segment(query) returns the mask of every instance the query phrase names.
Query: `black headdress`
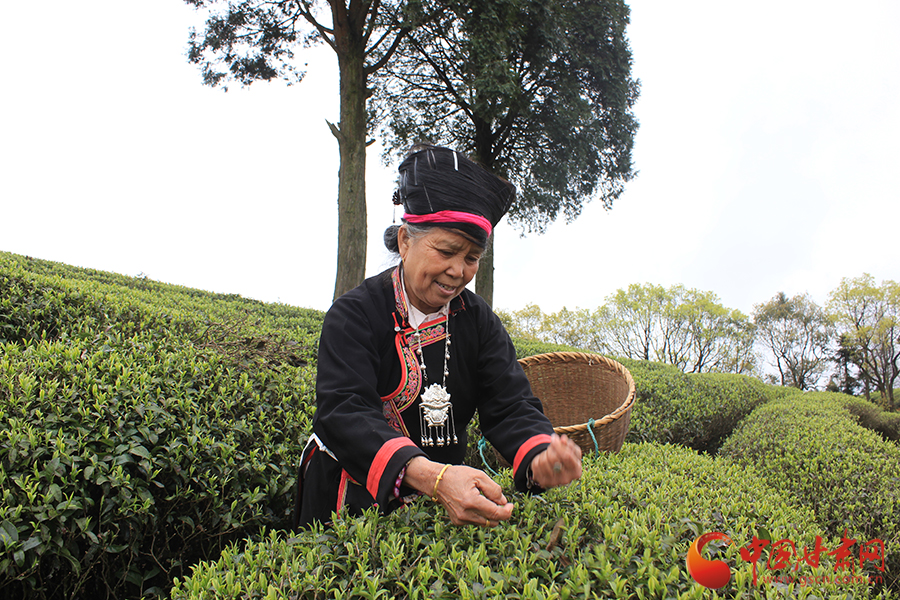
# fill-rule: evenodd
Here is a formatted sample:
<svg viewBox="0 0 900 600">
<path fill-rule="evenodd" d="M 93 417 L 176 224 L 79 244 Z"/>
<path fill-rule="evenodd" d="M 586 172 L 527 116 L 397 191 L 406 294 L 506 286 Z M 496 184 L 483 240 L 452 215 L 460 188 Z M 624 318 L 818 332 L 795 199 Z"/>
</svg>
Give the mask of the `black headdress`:
<svg viewBox="0 0 900 600">
<path fill-rule="evenodd" d="M 426 146 L 407 157 L 399 167 L 399 188 L 393 203 L 403 205 L 405 212 L 403 219 L 408 222 L 432 224 L 459 229 L 484 247 L 491 232 L 510 207 L 515 197 L 516 187 L 504 179 L 492 174 L 463 155 L 451 149 L 434 146 Z"/>
</svg>

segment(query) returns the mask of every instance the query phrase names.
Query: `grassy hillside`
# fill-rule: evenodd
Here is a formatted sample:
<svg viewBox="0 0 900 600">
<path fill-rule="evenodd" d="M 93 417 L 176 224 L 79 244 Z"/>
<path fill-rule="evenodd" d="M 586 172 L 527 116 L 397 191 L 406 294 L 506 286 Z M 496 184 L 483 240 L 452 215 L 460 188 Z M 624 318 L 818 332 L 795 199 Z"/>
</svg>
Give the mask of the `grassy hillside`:
<svg viewBox="0 0 900 600">
<path fill-rule="evenodd" d="M 833 493 L 838 466 L 884 472 L 883 488 L 865 487 L 871 505 L 886 494 L 897 471 L 894 417 L 851 398 L 794 394 L 742 376 L 688 375 L 662 364 L 625 361 L 639 390 L 628 441 L 620 455 L 586 456 L 584 478 L 576 484 L 534 498 L 509 492 L 517 506 L 513 520 L 492 531 L 455 527 L 427 500 L 386 517 L 371 513 L 324 530 L 287 532 L 297 460 L 308 435 L 314 400 L 316 346 L 323 313 L 0 253 L 0 598 L 135 598 L 171 595 L 175 598 L 420 597 L 464 598 L 523 597 L 701 598 L 713 593 L 693 581 L 683 562 L 689 545 L 701 532 L 722 531 L 735 542 L 704 551 L 729 563 L 733 577 L 719 597 L 888 597 L 886 586 L 822 580 L 835 569 L 830 557 L 817 570 L 809 566 L 792 583 L 752 583 L 752 566 L 738 552 L 756 537 L 811 545 L 819 534 L 830 549 L 840 543 L 839 521 L 858 537 L 882 535 L 894 553 L 896 508 L 879 500 L 877 520 Z M 849 463 L 829 445 L 812 445 L 804 459 L 834 465 L 828 472 L 804 471 L 805 487 L 794 489 L 752 444 L 771 437 L 760 418 L 791 423 L 800 399 L 844 420 L 822 422 L 845 430 L 844 444 L 864 444 Z M 558 349 L 516 340 L 520 356 Z M 498 478 L 509 489 L 507 471 Z"/>
</svg>

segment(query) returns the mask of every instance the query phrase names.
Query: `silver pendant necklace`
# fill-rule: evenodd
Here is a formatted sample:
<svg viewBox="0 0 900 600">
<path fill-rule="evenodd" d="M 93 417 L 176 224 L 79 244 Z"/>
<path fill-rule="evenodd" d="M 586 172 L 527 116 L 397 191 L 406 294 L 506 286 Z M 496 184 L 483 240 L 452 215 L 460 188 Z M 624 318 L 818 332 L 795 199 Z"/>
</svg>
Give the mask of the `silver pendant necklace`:
<svg viewBox="0 0 900 600">
<path fill-rule="evenodd" d="M 446 324 L 446 331 L 444 355 L 443 384 L 432 383 L 421 395 L 419 409 L 420 417 L 421 445 L 430 447 L 450 445 L 458 442 L 450 397 L 446 387 L 451 343 L 449 328 L 450 318 L 448 314 Z M 415 336 L 418 343 L 417 351 L 423 380 L 423 389 L 427 381 L 427 373 L 422 351 L 421 335 L 417 324 Z"/>
</svg>

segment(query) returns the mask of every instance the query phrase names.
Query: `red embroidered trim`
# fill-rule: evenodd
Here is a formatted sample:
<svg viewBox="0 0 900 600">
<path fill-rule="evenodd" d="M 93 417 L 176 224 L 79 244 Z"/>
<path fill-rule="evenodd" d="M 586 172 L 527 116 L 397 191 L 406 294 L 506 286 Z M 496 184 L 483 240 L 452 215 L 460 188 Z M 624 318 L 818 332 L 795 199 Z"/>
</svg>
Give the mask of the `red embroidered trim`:
<svg viewBox="0 0 900 600">
<path fill-rule="evenodd" d="M 395 337 L 395 345 L 401 364 L 401 380 L 396 390 L 381 398 L 383 414 L 390 427 L 408 437 L 409 434 L 400 413 L 413 402 L 408 398 L 414 399 L 419 392 L 421 386 L 420 377 L 420 369 L 415 356 L 411 349 L 405 344 L 406 338 L 401 330 Z M 397 322 L 395 312 L 394 319 L 396 325 Z M 400 403 L 396 400 L 402 396 Z"/>
<path fill-rule="evenodd" d="M 391 439 L 384 443 L 377 453 L 370 467 L 368 472 L 366 488 L 373 497 L 377 499 L 378 486 L 386 468 L 390 460 L 397 451 L 402 448 L 408 446 L 416 447 L 415 443 L 407 437 L 398 437 Z"/>
<path fill-rule="evenodd" d="M 346 496 L 347 484 L 351 483 L 355 485 L 361 485 L 353 479 L 346 470 L 342 469 L 339 484 L 336 508 L 336 512 L 339 512 L 341 508 L 346 502 Z"/>
<path fill-rule="evenodd" d="M 442 341 L 446 338 L 446 327 L 447 317 L 443 316 L 442 317 L 421 325 L 419 331 L 421 338 L 421 343 L 423 348 L 434 343 Z M 406 335 L 408 345 L 418 347 L 419 342 L 415 340 L 415 336 L 416 330 L 411 328 L 404 331 Z"/>
<path fill-rule="evenodd" d="M 347 482 L 349 478 L 347 471 L 342 469 L 341 476 L 339 484 L 336 507 L 335 511 L 339 512 L 341 508 L 345 503 L 346 499 L 346 494 Z"/>
<path fill-rule="evenodd" d="M 513 466 L 513 474 L 517 473 L 521 462 L 528 453 L 536 446 L 543 443 L 550 443 L 551 439 L 551 436 L 546 434 L 538 434 L 529 439 L 524 443 L 520 447 L 516 454 Z"/>
<path fill-rule="evenodd" d="M 398 419 L 400 414 L 411 406 L 421 391 L 422 381 L 421 369 L 415 350 L 420 342 L 414 339 L 415 330 L 407 328 L 395 335 L 395 345 L 401 364 L 401 380 L 399 386 L 390 394 L 381 398 L 383 403 L 383 413 L 394 429 L 408 435 L 405 426 L 401 426 L 401 422 L 394 423 L 394 419 Z M 427 326 L 420 328 L 423 347 L 442 341 L 446 338 L 446 317 L 442 317 L 431 322 Z"/>
<path fill-rule="evenodd" d="M 416 330 L 409 326 L 405 298 L 398 267 L 391 273 L 397 311 L 393 315 L 395 326 L 395 346 L 401 365 L 401 377 L 397 388 L 385 396 L 381 397 L 384 417 L 391 427 L 406 436 L 410 435 L 400 414 L 412 405 L 421 391 L 422 383 L 421 369 L 415 351 L 419 343 L 414 337 Z M 442 316 L 420 325 L 421 343 L 423 347 L 443 341 L 446 337 L 446 316 Z M 398 313 L 402 320 L 398 320 Z"/>
<path fill-rule="evenodd" d="M 400 268 L 399 264 L 394 270 L 391 275 L 395 299 L 396 308 L 403 319 L 404 325 L 408 324 L 408 317 L 406 301 L 401 279 Z"/>
</svg>

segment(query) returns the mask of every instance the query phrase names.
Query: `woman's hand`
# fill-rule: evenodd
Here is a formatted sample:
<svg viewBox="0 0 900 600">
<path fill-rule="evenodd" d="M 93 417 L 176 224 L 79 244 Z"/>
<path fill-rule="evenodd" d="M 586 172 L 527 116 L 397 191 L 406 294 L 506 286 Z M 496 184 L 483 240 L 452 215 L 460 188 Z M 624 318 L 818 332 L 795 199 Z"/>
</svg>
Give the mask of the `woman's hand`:
<svg viewBox="0 0 900 600">
<path fill-rule="evenodd" d="M 582 455 L 581 448 L 566 436 L 560 436 L 554 433 L 551 437 L 550 446 L 533 459 L 531 465 L 533 479 L 540 487 L 545 489 L 565 485 L 581 477 L 582 471 L 581 459 Z"/>
<path fill-rule="evenodd" d="M 450 465 L 443 473 L 435 489 L 435 483 L 444 465 L 432 462 L 421 455 L 412 459 L 407 466 L 404 483 L 430 496 L 435 493 L 436 500 L 445 506 L 452 523 L 457 525 L 470 524 L 492 527 L 511 517 L 513 505 L 507 501 L 500 486 L 482 471 L 467 466 L 457 465 Z"/>
</svg>

